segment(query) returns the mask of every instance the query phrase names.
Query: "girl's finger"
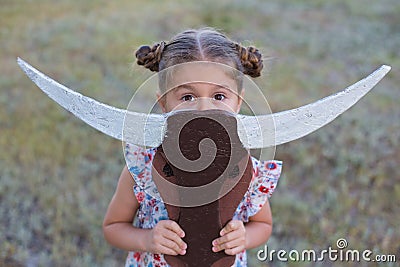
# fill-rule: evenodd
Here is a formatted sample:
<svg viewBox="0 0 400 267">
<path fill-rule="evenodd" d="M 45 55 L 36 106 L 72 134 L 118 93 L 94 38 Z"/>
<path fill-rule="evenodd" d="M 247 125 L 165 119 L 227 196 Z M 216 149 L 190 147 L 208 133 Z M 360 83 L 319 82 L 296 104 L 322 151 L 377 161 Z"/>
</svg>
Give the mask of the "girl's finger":
<svg viewBox="0 0 400 267">
<path fill-rule="evenodd" d="M 238 220 L 232 220 L 220 231 L 220 235 L 222 236 L 229 232 L 234 231 L 240 228 L 243 224 L 244 223 Z"/>
<path fill-rule="evenodd" d="M 235 255 L 243 251 L 246 248 L 243 246 L 239 246 L 229 249 L 225 249 L 224 253 L 225 252 L 228 255 Z"/>
<path fill-rule="evenodd" d="M 175 255 L 179 254 L 184 255 L 185 253 L 185 249 L 180 248 L 178 244 L 175 242 L 169 239 L 165 239 L 167 238 L 164 239 L 160 241 L 160 245 L 164 247 L 174 251 Z"/>
<path fill-rule="evenodd" d="M 168 247 L 161 245 L 160 244 L 159 251 L 160 254 L 171 255 L 175 256 L 179 254 L 174 250 Z"/>
<path fill-rule="evenodd" d="M 185 234 L 183 230 L 181 228 L 175 221 L 170 220 L 166 220 L 162 222 L 164 222 L 164 226 L 168 229 L 174 232 L 179 236 L 182 238 L 186 235 Z"/>
<path fill-rule="evenodd" d="M 221 245 L 225 243 L 236 239 L 240 239 L 243 234 L 239 231 L 233 231 L 226 234 L 225 235 L 214 240 L 212 243 L 214 246 L 219 245 Z"/>
<path fill-rule="evenodd" d="M 162 233 L 162 236 L 167 239 L 172 241 L 181 249 L 186 249 L 187 247 L 186 243 L 174 232 L 168 229 Z"/>
<path fill-rule="evenodd" d="M 230 249 L 241 246 L 244 246 L 243 241 L 244 240 L 238 239 L 233 239 L 235 240 L 230 240 L 227 242 L 220 244 L 215 245 L 212 247 L 215 247 L 217 251 L 212 250 L 215 252 L 223 250 Z"/>
</svg>

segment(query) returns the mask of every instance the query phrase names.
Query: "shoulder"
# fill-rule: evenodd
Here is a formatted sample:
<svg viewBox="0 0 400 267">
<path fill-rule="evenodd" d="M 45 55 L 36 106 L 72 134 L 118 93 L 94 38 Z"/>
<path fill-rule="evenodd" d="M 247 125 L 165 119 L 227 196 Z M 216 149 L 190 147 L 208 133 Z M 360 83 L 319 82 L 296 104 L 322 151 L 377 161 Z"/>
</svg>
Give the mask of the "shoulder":
<svg viewBox="0 0 400 267">
<path fill-rule="evenodd" d="M 235 214 L 235 218 L 244 221 L 248 221 L 251 216 L 253 216 L 259 212 L 267 201 L 269 197 L 271 197 L 277 186 L 279 178 L 281 174 L 282 168 L 282 161 L 277 160 L 273 160 L 261 161 L 253 157 L 251 157 L 253 165 L 253 174 L 251 182 L 246 193 L 238 207 Z"/>
<path fill-rule="evenodd" d="M 260 179 L 264 178 L 278 180 L 280 176 L 281 175 L 283 162 L 279 160 L 271 160 L 261 161 L 253 157 L 251 157 L 253 165 L 253 179 Z"/>
<path fill-rule="evenodd" d="M 282 170 L 282 161 L 276 160 L 271 160 L 261 161 L 253 157 L 252 156 L 253 168 L 253 176 L 252 181 L 249 188 L 250 193 L 254 195 L 259 196 L 263 198 L 266 197 L 271 197 L 278 183 Z"/>
<path fill-rule="evenodd" d="M 143 163 L 141 162 L 146 163 L 152 161 L 153 157 L 157 150 L 157 148 L 146 148 L 128 143 L 125 143 L 124 147 L 124 153 L 127 163 Z"/>
<path fill-rule="evenodd" d="M 147 169 L 150 169 L 152 160 L 157 149 L 155 148 L 146 148 L 126 143 L 124 146 L 124 155 L 127 167 L 130 172 L 134 177 L 140 174 Z"/>
</svg>

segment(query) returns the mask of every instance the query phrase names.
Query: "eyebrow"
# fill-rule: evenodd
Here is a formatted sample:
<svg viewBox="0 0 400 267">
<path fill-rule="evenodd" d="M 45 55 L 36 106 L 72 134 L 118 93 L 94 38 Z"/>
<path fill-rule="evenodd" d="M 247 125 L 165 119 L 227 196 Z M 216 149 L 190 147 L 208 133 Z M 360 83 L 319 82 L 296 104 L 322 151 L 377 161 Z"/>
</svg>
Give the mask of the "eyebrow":
<svg viewBox="0 0 400 267">
<path fill-rule="evenodd" d="M 191 91 L 196 91 L 195 86 L 194 86 L 190 84 L 181 84 L 174 88 L 177 91 L 185 89 L 187 89 Z M 230 89 L 228 85 L 221 84 L 217 84 L 209 83 L 214 86 L 215 89 L 220 89 L 235 92 L 234 90 Z"/>
</svg>

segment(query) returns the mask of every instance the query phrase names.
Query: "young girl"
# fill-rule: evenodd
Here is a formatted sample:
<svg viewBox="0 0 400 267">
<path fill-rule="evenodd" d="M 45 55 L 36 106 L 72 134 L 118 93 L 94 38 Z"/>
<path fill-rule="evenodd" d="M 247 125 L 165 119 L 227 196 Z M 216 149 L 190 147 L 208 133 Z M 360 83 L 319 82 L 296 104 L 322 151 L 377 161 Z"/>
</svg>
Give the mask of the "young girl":
<svg viewBox="0 0 400 267">
<path fill-rule="evenodd" d="M 157 150 L 156 148 L 146 149 L 127 144 L 125 150 L 127 165 L 122 171 L 115 193 L 110 203 L 104 219 L 103 228 L 105 237 L 109 243 L 119 248 L 130 251 L 126 261 L 126 266 L 168 266 L 163 255 L 184 255 L 189 248 L 183 240 L 185 233 L 176 222 L 168 219 L 168 214 L 164 204 L 160 197 L 148 194 L 148 190 L 156 187 L 150 172 L 153 157 Z M 198 30 L 187 30 L 173 37 L 171 41 L 158 43 L 152 47 L 142 46 L 136 53 L 137 63 L 153 71 L 158 72 L 178 64 L 199 61 L 206 61 L 224 64 L 252 77 L 258 77 L 263 67 L 261 55 L 255 47 L 246 48 L 232 41 L 222 34 L 212 29 L 207 28 Z M 234 266 L 247 266 L 246 250 L 262 245 L 269 239 L 272 228 L 272 219 L 270 207 L 267 198 L 271 196 L 281 172 L 281 162 L 277 161 L 261 162 L 252 157 L 253 175 L 251 182 L 232 219 L 220 232 L 220 236 L 210 244 L 210 251 L 215 252 L 223 251 L 229 255 L 236 255 Z M 193 109 L 197 110 L 220 109 L 238 113 L 241 107 L 243 94 L 241 78 L 231 77 L 224 72 L 212 70 L 208 73 L 201 70 L 205 76 L 211 76 L 225 86 L 217 86 L 213 83 L 194 82 L 184 86 L 180 86 L 158 95 L 158 102 L 164 112 L 180 109 Z M 184 67 L 180 74 L 186 77 L 199 70 Z"/>
</svg>

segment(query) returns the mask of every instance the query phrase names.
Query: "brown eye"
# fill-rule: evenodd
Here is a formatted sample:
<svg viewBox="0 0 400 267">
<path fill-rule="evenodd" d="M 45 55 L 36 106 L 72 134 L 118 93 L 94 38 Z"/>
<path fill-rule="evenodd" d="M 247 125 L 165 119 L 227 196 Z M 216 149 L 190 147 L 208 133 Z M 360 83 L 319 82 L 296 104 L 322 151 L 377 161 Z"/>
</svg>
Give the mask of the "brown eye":
<svg viewBox="0 0 400 267">
<path fill-rule="evenodd" d="M 223 94 L 216 94 L 214 97 L 215 100 L 221 101 L 226 98 L 225 97 Z"/>
<path fill-rule="evenodd" d="M 186 102 L 187 101 L 194 101 L 194 99 L 195 99 L 193 95 L 185 95 L 180 99 Z"/>
</svg>

